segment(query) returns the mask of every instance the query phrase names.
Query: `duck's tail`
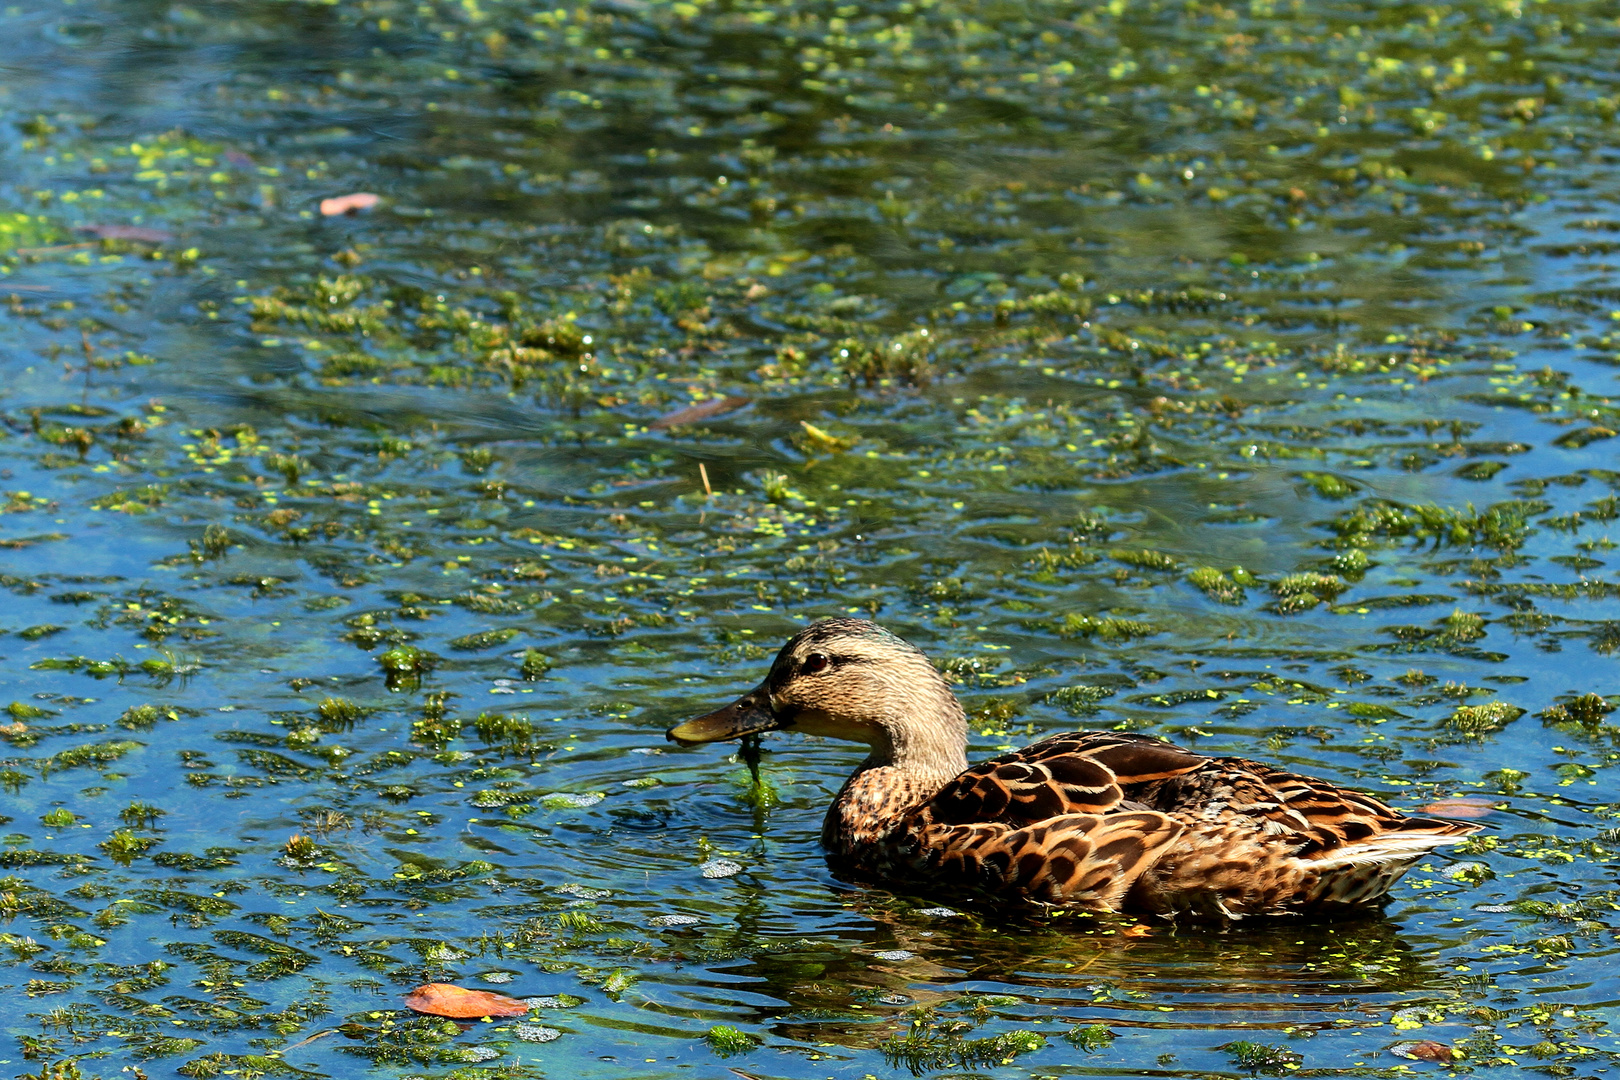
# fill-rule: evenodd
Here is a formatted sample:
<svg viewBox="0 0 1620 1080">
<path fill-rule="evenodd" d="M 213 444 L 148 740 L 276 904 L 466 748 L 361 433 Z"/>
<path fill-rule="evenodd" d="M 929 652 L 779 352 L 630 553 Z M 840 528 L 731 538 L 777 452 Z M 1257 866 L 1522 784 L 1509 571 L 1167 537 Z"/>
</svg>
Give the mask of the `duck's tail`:
<svg viewBox="0 0 1620 1080">
<path fill-rule="evenodd" d="M 1436 848 L 1458 842 L 1480 829 L 1480 825 L 1429 819 L 1414 818 L 1402 820 L 1401 828 L 1342 846 L 1305 861 L 1319 875 L 1311 904 L 1365 904 L 1380 900 L 1418 859 Z"/>
<path fill-rule="evenodd" d="M 1401 830 L 1382 833 L 1326 851 L 1309 861 L 1317 869 L 1366 867 L 1397 863 L 1404 867 L 1434 848 L 1458 842 L 1481 828 L 1476 824 L 1450 822 L 1433 819 L 1410 818 L 1403 821 Z"/>
</svg>

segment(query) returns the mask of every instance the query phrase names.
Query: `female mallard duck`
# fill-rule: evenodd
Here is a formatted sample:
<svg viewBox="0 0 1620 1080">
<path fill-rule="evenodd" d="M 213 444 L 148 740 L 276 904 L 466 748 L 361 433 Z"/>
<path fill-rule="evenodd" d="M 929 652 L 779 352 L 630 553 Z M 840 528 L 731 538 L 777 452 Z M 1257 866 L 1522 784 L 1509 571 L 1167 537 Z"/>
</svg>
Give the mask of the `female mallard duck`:
<svg viewBox="0 0 1620 1080">
<path fill-rule="evenodd" d="M 808 627 L 782 647 L 765 682 L 730 705 L 670 729 L 669 738 L 686 746 L 774 730 L 790 730 L 866 743 L 872 751 L 839 792 L 825 819 L 822 838 L 835 872 L 861 879 L 1093 911 L 1242 915 L 1294 913 L 1376 901 L 1424 853 L 1477 831 L 1478 825 L 1402 815 L 1371 796 L 1241 758 L 1210 758 L 1153 738 L 1108 731 L 1059 734 L 968 768 L 966 715 L 941 676 L 919 650 L 868 620 L 834 618 Z"/>
</svg>

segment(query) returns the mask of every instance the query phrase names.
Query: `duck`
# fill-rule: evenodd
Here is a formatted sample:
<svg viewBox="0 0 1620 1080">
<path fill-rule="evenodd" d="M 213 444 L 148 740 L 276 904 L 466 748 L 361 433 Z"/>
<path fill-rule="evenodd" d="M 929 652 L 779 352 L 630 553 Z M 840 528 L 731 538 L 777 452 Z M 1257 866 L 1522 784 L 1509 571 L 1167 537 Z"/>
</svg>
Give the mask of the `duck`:
<svg viewBox="0 0 1620 1080">
<path fill-rule="evenodd" d="M 727 706 L 670 728 L 667 737 L 685 748 L 775 731 L 794 732 L 864 744 L 870 751 L 838 792 L 823 822 L 821 838 L 832 873 L 847 881 L 991 904 L 1131 915 L 1188 916 L 1222 919 L 1335 912 L 1380 903 L 1398 879 L 1424 854 L 1477 832 L 1481 824 L 1402 814 L 1369 794 L 1244 758 L 1208 756 L 1157 738 L 1109 730 L 1062 733 L 969 766 L 967 716 L 948 683 L 920 649 L 868 619 L 832 618 L 811 624 L 783 645 L 763 682 Z"/>
</svg>

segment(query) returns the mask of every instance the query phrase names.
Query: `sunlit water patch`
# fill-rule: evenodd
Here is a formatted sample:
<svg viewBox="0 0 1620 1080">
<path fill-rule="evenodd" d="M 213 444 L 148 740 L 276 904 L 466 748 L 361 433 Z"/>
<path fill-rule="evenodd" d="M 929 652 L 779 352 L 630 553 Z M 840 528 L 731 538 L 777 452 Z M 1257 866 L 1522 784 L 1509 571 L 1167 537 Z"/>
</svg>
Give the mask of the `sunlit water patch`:
<svg viewBox="0 0 1620 1080">
<path fill-rule="evenodd" d="M 598 3 L 574 8 L 375 2 L 334 6 L 37 5 L 4 13 L 0 217 L 0 652 L 3 656 L 2 1063 L 29 1075 L 521 1077 L 551 1075 L 1387 1075 L 1448 1063 L 1490 1075 L 1598 1076 L 1611 1068 L 1616 851 L 1616 431 L 1615 12 L 1600 3 L 1426 5 Z M 1069 727 L 1114 727 L 1261 758 L 1376 792 L 1402 808 L 1488 815 L 1489 830 L 1418 865 L 1383 912 L 1350 921 L 1188 926 L 1069 916 L 1010 923 L 947 898 L 852 889 L 829 875 L 816 842 L 821 813 L 857 758 L 850 747 L 785 738 L 767 743 L 760 788 L 722 748 L 674 749 L 661 730 L 754 684 L 779 643 L 809 618 L 874 616 L 928 650 L 964 699 L 981 756 Z M 404 1012 L 403 992 L 429 980 L 495 989 L 531 1002 L 526 1017 L 465 1027 Z M 375 205 L 327 217 L 321 201 L 364 192 Z"/>
</svg>

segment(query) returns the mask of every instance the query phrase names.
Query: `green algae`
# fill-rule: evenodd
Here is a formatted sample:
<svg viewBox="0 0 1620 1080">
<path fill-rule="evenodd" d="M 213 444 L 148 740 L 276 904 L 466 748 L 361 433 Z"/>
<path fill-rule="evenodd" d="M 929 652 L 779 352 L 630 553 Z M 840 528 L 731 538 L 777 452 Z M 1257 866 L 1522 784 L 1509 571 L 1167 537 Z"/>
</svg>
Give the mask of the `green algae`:
<svg viewBox="0 0 1620 1080">
<path fill-rule="evenodd" d="M 18 805 L 0 908 L 23 922 L 3 940 L 36 1015 L 6 1022 L 33 1069 L 177 1059 L 182 1076 L 368 1070 L 473 1080 L 535 1073 L 524 1045 L 404 1017 L 393 991 L 433 977 L 468 978 L 459 956 L 489 949 L 521 979 L 587 988 L 623 1059 L 603 1062 L 571 1030 L 548 1048 L 547 1071 L 652 1071 L 709 1025 L 769 1031 L 775 1072 L 882 1072 L 891 1035 L 908 1068 L 1062 1068 L 1036 1032 L 1122 1032 L 1085 1050 L 1108 1072 L 1139 1075 L 1156 1052 L 1197 1073 L 1292 1064 L 1218 1049 L 1204 1029 L 1279 1020 L 1352 1069 L 1410 1025 L 1465 1024 L 1472 1068 L 1588 1071 L 1615 1051 L 1582 1003 L 1607 961 L 1614 738 L 1602 675 L 1615 650 L 1613 392 L 1611 12 L 1585 2 L 1424 7 L 1150 4 L 1017 8 L 945 1 L 875 7 L 658 3 L 532 10 L 499 3 L 150 12 L 74 4 L 0 46 L 36 82 L 1 99 L 14 181 L 0 210 L 0 298 L 10 313 L 0 444 L 11 711 L 0 778 Z M 734 699 L 803 616 L 875 614 L 939 658 L 975 717 L 974 757 L 1073 725 L 1145 731 L 1351 783 L 1411 809 L 1479 791 L 1507 805 L 1494 833 L 1412 871 L 1384 919 L 1331 934 L 1239 928 L 1209 952 L 1194 940 L 1079 930 L 1034 937 L 829 888 L 814 866 L 816 821 L 853 757 L 795 739 L 758 763 L 774 803 L 738 807 L 726 768 L 698 751 L 647 761 L 667 723 Z M 209 91 L 70 93 L 141 73 L 116 50 L 156 37 Z M 898 999 L 955 993 L 961 955 L 1000 993 L 908 1029 Z M 774 1004 L 706 985 L 697 1029 L 648 1009 L 742 968 Z M 324 220 L 317 200 L 360 189 L 384 194 L 369 213 Z M 898 983 L 864 959 L 870 949 L 925 958 Z M 750 873 L 702 879 L 711 846 Z M 1245 988 L 1288 985 L 1262 1010 Z M 699 919 L 652 926 L 642 908 Z"/>
</svg>

